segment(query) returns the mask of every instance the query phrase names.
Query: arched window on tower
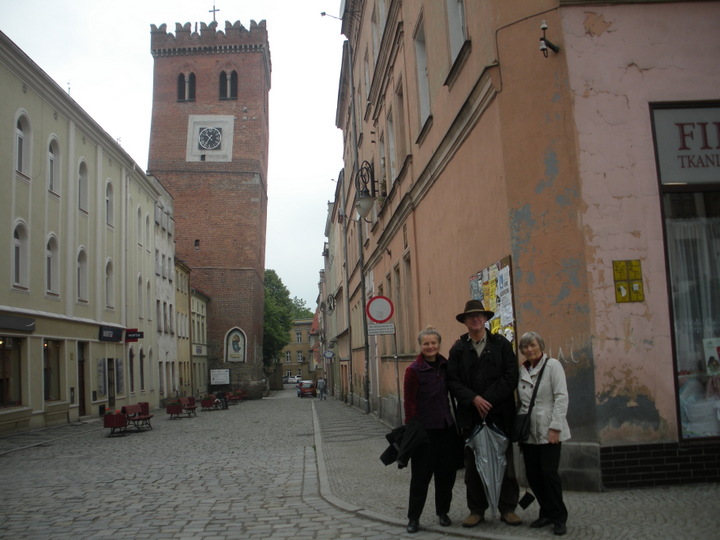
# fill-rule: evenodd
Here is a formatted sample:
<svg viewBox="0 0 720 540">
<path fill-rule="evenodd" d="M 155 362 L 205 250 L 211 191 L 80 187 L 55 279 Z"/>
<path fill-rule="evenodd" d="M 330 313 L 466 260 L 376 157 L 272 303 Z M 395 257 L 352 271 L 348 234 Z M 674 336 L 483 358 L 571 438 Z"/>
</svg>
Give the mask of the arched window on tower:
<svg viewBox="0 0 720 540">
<path fill-rule="evenodd" d="M 182 73 L 178 75 L 177 92 L 177 97 L 178 101 L 195 101 L 195 77 L 194 73 L 190 73 L 187 77 Z"/>
<path fill-rule="evenodd" d="M 188 80 L 188 91 L 187 95 L 188 97 L 188 101 L 195 101 L 195 77 L 194 73 L 190 73 Z"/>
<path fill-rule="evenodd" d="M 230 76 L 224 71 L 220 73 L 219 84 L 219 99 L 223 100 L 230 99 L 235 100 L 237 99 L 238 83 L 238 78 L 237 71 L 233 70 L 230 74 Z"/>
</svg>

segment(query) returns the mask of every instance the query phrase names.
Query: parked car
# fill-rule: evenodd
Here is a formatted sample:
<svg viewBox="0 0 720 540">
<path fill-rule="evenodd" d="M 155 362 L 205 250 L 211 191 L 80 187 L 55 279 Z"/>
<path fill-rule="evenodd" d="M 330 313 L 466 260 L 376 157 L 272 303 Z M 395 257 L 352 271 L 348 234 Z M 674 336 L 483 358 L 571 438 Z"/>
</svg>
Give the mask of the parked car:
<svg viewBox="0 0 720 540">
<path fill-rule="evenodd" d="M 306 380 L 301 382 L 298 386 L 298 397 L 302 398 L 303 397 L 308 396 L 317 397 L 317 389 L 314 381 Z"/>
<path fill-rule="evenodd" d="M 291 376 L 293 375 L 289 376 L 288 376 L 284 382 L 291 383 L 297 383 L 301 382 L 302 378 L 301 375 Z"/>
</svg>

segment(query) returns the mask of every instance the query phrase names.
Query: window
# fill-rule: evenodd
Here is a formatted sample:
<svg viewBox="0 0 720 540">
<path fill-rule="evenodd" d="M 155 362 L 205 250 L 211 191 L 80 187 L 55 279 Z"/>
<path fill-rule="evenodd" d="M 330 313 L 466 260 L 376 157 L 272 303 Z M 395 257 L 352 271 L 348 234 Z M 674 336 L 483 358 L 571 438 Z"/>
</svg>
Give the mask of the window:
<svg viewBox="0 0 720 540">
<path fill-rule="evenodd" d="M 414 40 L 415 44 L 416 74 L 417 76 L 420 124 L 424 125 L 430 115 L 430 105 L 429 80 L 426 43 L 424 29 L 424 24 L 421 20 Z"/>
<path fill-rule="evenodd" d="M 286 351 L 285 354 L 285 361 L 286 363 L 290 363 L 292 358 L 291 352 L 290 351 Z"/>
<path fill-rule="evenodd" d="M 152 300 L 150 282 L 151 281 L 147 280 L 146 287 L 146 294 L 145 296 L 147 304 L 147 309 L 146 314 L 147 312 L 148 321 L 152 321 Z"/>
<path fill-rule="evenodd" d="M 134 359 L 135 357 L 134 352 L 131 348 L 129 351 L 128 365 L 129 369 L 129 381 L 130 391 L 132 394 L 135 390 L 135 384 Z"/>
<path fill-rule="evenodd" d="M 105 269 L 105 288 L 106 308 L 110 309 L 114 308 L 114 285 L 113 268 L 112 261 L 107 261 Z"/>
<path fill-rule="evenodd" d="M 77 300 L 80 302 L 88 302 L 88 268 L 87 255 L 84 249 L 81 249 L 77 259 L 76 274 Z"/>
<path fill-rule="evenodd" d="M 114 222 L 113 217 L 113 189 L 112 184 L 109 180 L 106 186 L 106 224 L 112 226 Z"/>
<path fill-rule="evenodd" d="M 88 175 L 86 163 L 82 162 L 79 167 L 78 178 L 78 208 L 83 211 L 87 212 L 88 206 Z"/>
<path fill-rule="evenodd" d="M 157 330 L 158 332 L 162 332 L 162 305 L 159 299 L 156 302 L 156 312 L 157 326 Z"/>
<path fill-rule="evenodd" d="M 403 162 L 408 152 L 406 141 L 405 124 L 404 120 L 405 109 L 403 87 L 402 81 L 400 81 L 396 88 L 395 103 L 394 110 L 396 113 L 393 118 L 395 126 L 392 133 L 395 138 L 395 156 L 400 159 L 398 161 Z"/>
<path fill-rule="evenodd" d="M 12 337 L 0 336 L 0 407 L 8 407 L 19 406 L 22 404 L 21 353 L 21 346 L 26 340 Z"/>
<path fill-rule="evenodd" d="M 446 0 L 447 4 L 449 42 L 450 48 L 450 54 L 451 62 L 455 61 L 463 45 L 467 38 L 465 19 L 464 0 Z"/>
<path fill-rule="evenodd" d="M 220 99 L 237 99 L 238 83 L 238 76 L 237 71 L 233 70 L 229 75 L 224 71 L 220 73 L 219 88 L 219 95 Z"/>
<path fill-rule="evenodd" d="M 58 295 L 59 291 L 59 258 L 58 243 L 55 236 L 51 236 L 48 241 L 46 247 L 46 293 L 52 295 Z"/>
<path fill-rule="evenodd" d="M 13 285 L 17 288 L 27 289 L 29 286 L 29 257 L 28 253 L 29 245 L 29 237 L 28 232 L 24 224 L 21 223 L 16 225 L 13 235 L 13 250 L 12 265 Z"/>
<path fill-rule="evenodd" d="M 137 300 L 138 318 L 143 320 L 144 316 L 143 291 L 143 287 L 142 276 L 138 276 L 137 289 Z"/>
<path fill-rule="evenodd" d="M 60 400 L 60 365 L 61 341 L 46 340 L 43 342 L 44 354 L 43 376 L 44 384 L 44 401 L 55 401 Z"/>
<path fill-rule="evenodd" d="M 188 75 L 182 74 L 178 75 L 177 96 L 178 101 L 195 101 L 195 76 L 193 72 Z"/>
<path fill-rule="evenodd" d="M 717 437 L 720 433 L 720 422 L 717 417 L 718 385 L 715 381 L 720 381 L 720 269 L 720 192 L 699 192 L 668 193 L 664 194 L 665 224 L 673 310 L 673 318 L 682 432 L 684 438 Z"/>
<path fill-rule="evenodd" d="M 396 179 L 397 173 L 397 159 L 395 139 L 395 128 L 392 108 L 388 113 L 387 118 L 387 126 L 386 131 L 388 148 L 387 153 L 389 160 L 389 183 L 388 190 L 391 189 Z"/>
<path fill-rule="evenodd" d="M 297 351 L 296 356 L 297 354 L 297 361 L 298 363 L 302 363 L 303 361 L 303 355 L 301 351 Z"/>
<path fill-rule="evenodd" d="M 55 193 L 59 193 L 59 187 L 60 171 L 59 154 L 57 142 L 54 140 L 50 142 L 48 149 L 47 166 L 47 181 L 48 191 Z"/>
<path fill-rule="evenodd" d="M 30 127 L 28 119 L 24 116 L 20 116 L 17 121 L 16 126 L 16 133 L 15 140 L 16 144 L 15 155 L 15 167 L 16 171 L 28 177 L 30 176 L 30 154 L 31 146 Z"/>
<path fill-rule="evenodd" d="M 150 250 L 150 224 L 149 215 L 146 214 L 145 221 L 145 246 L 149 253 Z"/>
<path fill-rule="evenodd" d="M 143 349 L 140 349 L 139 358 L 139 365 L 140 387 L 141 391 L 145 391 L 145 354 Z"/>
<path fill-rule="evenodd" d="M 142 247 L 142 214 L 141 209 L 142 208 L 138 207 L 137 212 L 136 225 L 136 229 L 137 243 L 139 247 Z"/>
<path fill-rule="evenodd" d="M 302 331 L 296 331 L 296 343 L 302 343 L 303 338 L 302 335 Z"/>
</svg>

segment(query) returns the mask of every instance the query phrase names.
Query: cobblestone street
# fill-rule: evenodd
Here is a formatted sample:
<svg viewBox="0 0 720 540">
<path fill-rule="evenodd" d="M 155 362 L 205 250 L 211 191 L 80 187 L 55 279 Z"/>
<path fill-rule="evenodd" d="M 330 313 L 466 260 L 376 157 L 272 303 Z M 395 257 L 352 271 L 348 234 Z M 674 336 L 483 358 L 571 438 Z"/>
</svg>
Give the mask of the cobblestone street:
<svg viewBox="0 0 720 540">
<path fill-rule="evenodd" d="M 553 537 L 551 530 L 528 529 L 527 524 L 535 517 L 536 505 L 519 512 L 526 524 L 515 528 L 493 520 L 470 530 L 459 525 L 466 512 L 463 479 L 459 475 L 450 515 L 454 525 L 445 529 L 438 526 L 433 510 L 431 490 L 418 534 L 410 535 L 405 532 L 409 470 L 383 466 L 377 458 L 386 445 L 383 435 L 389 429 L 374 418 L 335 400 L 298 399 L 290 385 L 263 400 L 247 401 L 226 410 L 199 412 L 197 417 L 169 420 L 164 410 L 154 411 L 153 429 L 111 438 L 98 420 L 0 438 L 0 477 L 2 481 L 0 538 L 5 539 L 256 539 L 416 538 L 426 540 L 445 538 L 511 539 Z M 720 539 L 720 515 L 710 510 L 720 497 L 720 487 L 716 483 L 691 486 L 598 493 L 566 493 L 569 510 L 568 537 L 598 540 Z"/>
</svg>

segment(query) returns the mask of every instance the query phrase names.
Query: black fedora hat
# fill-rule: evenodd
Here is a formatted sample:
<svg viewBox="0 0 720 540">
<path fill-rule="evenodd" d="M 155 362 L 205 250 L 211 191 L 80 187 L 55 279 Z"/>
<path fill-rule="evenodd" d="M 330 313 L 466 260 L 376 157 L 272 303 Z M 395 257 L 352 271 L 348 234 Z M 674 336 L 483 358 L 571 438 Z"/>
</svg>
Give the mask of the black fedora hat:
<svg viewBox="0 0 720 540">
<path fill-rule="evenodd" d="M 456 316 L 456 320 L 461 323 L 463 323 L 466 315 L 473 313 L 480 313 L 486 316 L 489 321 L 494 315 L 494 311 L 485 310 L 484 306 L 480 300 L 470 300 L 466 302 L 464 311 Z"/>
</svg>

